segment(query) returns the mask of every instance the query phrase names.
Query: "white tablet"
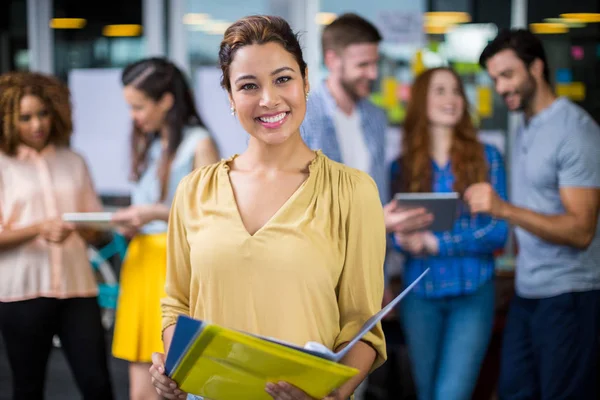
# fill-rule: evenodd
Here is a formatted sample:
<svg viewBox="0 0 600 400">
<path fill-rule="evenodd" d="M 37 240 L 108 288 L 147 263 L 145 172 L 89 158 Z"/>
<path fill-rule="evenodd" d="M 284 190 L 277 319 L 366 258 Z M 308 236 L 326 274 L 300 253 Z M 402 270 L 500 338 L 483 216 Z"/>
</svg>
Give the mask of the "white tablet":
<svg viewBox="0 0 600 400">
<path fill-rule="evenodd" d="M 452 230 L 453 226 L 458 214 L 459 195 L 457 192 L 443 193 L 435 193 L 397 193 L 394 197 L 399 207 L 404 208 L 423 208 L 433 215 L 434 219 L 432 223 L 427 229 L 437 232 L 448 231 Z"/>
<path fill-rule="evenodd" d="M 112 228 L 114 224 L 111 222 L 113 214 L 112 212 L 89 212 L 85 213 L 64 213 L 62 216 L 63 221 L 72 223 L 79 226 L 93 228 L 95 229 L 108 230 Z"/>
</svg>

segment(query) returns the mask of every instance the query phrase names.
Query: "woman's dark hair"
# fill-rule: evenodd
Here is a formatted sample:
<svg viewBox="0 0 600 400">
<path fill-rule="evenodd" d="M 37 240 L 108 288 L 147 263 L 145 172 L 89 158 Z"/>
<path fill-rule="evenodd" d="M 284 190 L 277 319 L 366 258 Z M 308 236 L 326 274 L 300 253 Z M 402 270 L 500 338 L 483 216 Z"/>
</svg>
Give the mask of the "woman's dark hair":
<svg viewBox="0 0 600 400">
<path fill-rule="evenodd" d="M 249 16 L 241 19 L 232 24 L 226 31 L 220 46 L 219 55 L 219 64 L 222 70 L 221 86 L 225 88 L 228 92 L 231 92 L 231 86 L 229 78 L 229 69 L 236 51 L 245 46 L 256 44 L 260 45 L 272 42 L 279 43 L 287 51 L 293 55 L 299 66 L 302 77 L 305 78 L 306 69 L 307 65 L 303 58 L 302 51 L 297 35 L 292 30 L 290 26 L 284 18 L 273 16 L 256 15 L 258 16 Z"/>
<path fill-rule="evenodd" d="M 186 126 L 198 126 L 205 127 L 196 109 L 191 90 L 183 73 L 171 62 L 163 58 L 149 58 L 127 65 L 122 74 L 122 86 L 130 86 L 140 91 L 149 98 L 156 102 L 160 100 L 169 92 L 173 97 L 173 105 L 166 115 L 167 137 L 167 147 L 161 158 L 158 170 L 161 186 L 161 200 L 166 197 L 171 162 L 183 138 L 183 131 Z M 132 162 L 132 174 L 134 180 L 138 180 L 146 167 L 147 154 L 151 144 L 158 136 L 158 132 L 151 136 L 142 131 L 134 123 L 131 142 Z"/>
</svg>

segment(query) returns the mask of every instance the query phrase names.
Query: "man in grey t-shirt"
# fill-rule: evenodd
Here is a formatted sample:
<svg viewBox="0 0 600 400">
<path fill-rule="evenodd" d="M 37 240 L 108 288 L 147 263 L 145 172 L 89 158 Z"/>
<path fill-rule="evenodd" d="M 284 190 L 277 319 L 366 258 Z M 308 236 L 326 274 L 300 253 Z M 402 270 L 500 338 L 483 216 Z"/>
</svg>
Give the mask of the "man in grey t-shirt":
<svg viewBox="0 0 600 400">
<path fill-rule="evenodd" d="M 465 198 L 472 212 L 483 212 L 508 221 L 517 228 L 518 254 L 516 266 L 516 295 L 511 304 L 504 335 L 499 388 L 500 399 L 598 399 L 597 383 L 598 345 L 600 333 L 600 233 L 598 221 L 600 198 L 600 128 L 583 109 L 566 99 L 556 97 L 551 86 L 545 53 L 540 40 L 527 30 L 502 31 L 481 54 L 480 62 L 494 81 L 496 90 L 504 99 L 510 110 L 522 112 L 523 121 L 518 133 L 512 159 L 513 183 L 512 204 L 503 202 L 488 184 L 475 184 L 466 191 Z"/>
</svg>

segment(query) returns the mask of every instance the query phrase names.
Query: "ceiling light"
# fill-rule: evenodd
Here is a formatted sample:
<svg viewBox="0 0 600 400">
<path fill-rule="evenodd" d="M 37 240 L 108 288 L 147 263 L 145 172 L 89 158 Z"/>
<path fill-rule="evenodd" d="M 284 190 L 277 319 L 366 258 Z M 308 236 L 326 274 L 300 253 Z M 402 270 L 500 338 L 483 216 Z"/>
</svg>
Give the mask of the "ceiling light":
<svg viewBox="0 0 600 400">
<path fill-rule="evenodd" d="M 464 12 L 455 12 L 449 11 L 447 12 L 428 12 L 424 13 L 424 20 L 426 24 L 429 23 L 437 25 L 444 25 L 451 24 L 466 23 L 471 22 L 471 17 L 468 13 Z"/>
<path fill-rule="evenodd" d="M 584 23 L 596 23 L 600 22 L 600 13 L 567 13 L 563 14 L 559 14 L 561 18 L 574 19 Z"/>
<path fill-rule="evenodd" d="M 586 26 L 586 24 L 581 22 L 581 21 L 576 19 L 570 18 L 547 18 L 543 21 L 549 23 L 554 23 L 563 24 L 567 26 L 569 28 L 581 28 Z"/>
<path fill-rule="evenodd" d="M 49 27 L 53 29 L 82 29 L 87 23 L 86 19 L 80 18 L 52 18 L 49 23 Z"/>
<path fill-rule="evenodd" d="M 214 35 L 223 35 L 227 29 L 231 26 L 231 23 L 226 21 L 220 20 L 209 20 L 205 22 L 205 23 L 191 27 L 191 30 L 195 31 L 199 31 L 207 34 Z"/>
<path fill-rule="evenodd" d="M 449 28 L 455 26 L 455 24 L 424 24 L 423 28 L 425 33 L 428 34 L 445 34 Z"/>
<path fill-rule="evenodd" d="M 560 23 L 531 23 L 529 26 L 531 31 L 536 34 L 560 34 L 567 33 L 569 29 L 567 25 Z"/>
<path fill-rule="evenodd" d="M 183 16 L 183 23 L 187 25 L 199 25 L 204 23 L 210 19 L 210 18 L 209 14 L 201 13 L 188 13 Z"/>
<path fill-rule="evenodd" d="M 113 37 L 127 37 L 140 36 L 142 33 L 142 26 L 135 24 L 119 24 L 115 25 L 105 25 L 102 32 L 104 36 Z"/>
</svg>

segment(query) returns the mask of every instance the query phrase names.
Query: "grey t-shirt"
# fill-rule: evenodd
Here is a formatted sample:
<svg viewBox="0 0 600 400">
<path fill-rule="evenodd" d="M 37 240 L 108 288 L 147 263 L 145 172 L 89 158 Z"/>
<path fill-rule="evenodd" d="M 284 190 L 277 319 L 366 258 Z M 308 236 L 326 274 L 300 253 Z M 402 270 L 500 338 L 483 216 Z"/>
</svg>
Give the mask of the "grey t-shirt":
<svg viewBox="0 0 600 400">
<path fill-rule="evenodd" d="M 513 151 L 512 174 L 512 200 L 515 205 L 543 214 L 555 215 L 565 213 L 558 189 L 565 187 L 577 187 L 600 188 L 600 128 L 585 111 L 565 98 L 559 98 L 549 107 L 521 126 L 518 132 Z M 516 291 L 521 297 L 536 298 L 550 297 L 564 293 L 600 289 L 600 224 L 598 224 L 595 237 L 591 245 L 585 250 L 550 243 L 520 228 L 515 228 L 519 251 L 516 262 Z"/>
</svg>

